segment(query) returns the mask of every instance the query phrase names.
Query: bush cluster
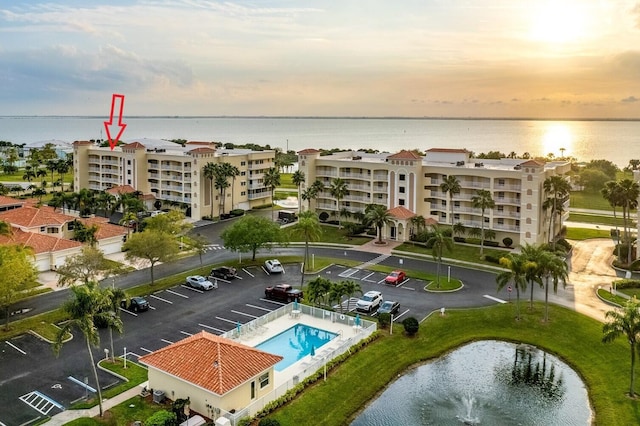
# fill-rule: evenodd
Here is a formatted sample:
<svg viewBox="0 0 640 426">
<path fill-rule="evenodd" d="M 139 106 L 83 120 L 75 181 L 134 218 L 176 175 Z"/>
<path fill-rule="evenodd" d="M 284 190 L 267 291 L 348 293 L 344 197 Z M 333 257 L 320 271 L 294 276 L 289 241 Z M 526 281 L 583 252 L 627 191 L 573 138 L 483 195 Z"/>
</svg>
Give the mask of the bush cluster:
<svg viewBox="0 0 640 426">
<path fill-rule="evenodd" d="M 621 279 L 612 282 L 616 289 L 621 289 L 640 288 L 640 280 L 636 279 Z"/>
</svg>

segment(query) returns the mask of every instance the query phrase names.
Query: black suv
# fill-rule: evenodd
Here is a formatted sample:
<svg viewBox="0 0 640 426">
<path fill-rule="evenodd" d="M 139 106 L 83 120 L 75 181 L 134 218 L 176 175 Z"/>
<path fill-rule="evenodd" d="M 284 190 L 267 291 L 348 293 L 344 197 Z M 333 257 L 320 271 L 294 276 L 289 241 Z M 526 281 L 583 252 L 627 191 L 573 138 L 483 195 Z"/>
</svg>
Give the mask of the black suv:
<svg viewBox="0 0 640 426">
<path fill-rule="evenodd" d="M 219 278 L 227 280 L 237 277 L 237 272 L 234 267 L 224 266 L 213 268 L 211 271 L 210 276 L 214 278 Z"/>
<path fill-rule="evenodd" d="M 149 303 L 145 298 L 141 297 L 132 297 L 129 302 L 128 307 L 126 299 L 121 301 L 121 308 L 126 309 L 133 312 L 146 311 L 149 309 Z"/>
</svg>

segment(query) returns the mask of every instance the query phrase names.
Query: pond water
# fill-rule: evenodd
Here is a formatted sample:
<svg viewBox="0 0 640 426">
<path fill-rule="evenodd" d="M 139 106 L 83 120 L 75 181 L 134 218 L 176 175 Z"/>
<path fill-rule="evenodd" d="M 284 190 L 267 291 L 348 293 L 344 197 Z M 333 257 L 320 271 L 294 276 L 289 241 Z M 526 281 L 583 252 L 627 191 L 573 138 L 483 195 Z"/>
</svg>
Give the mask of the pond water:
<svg viewBox="0 0 640 426">
<path fill-rule="evenodd" d="M 495 341 L 481 341 L 466 345 L 435 361 L 410 370 L 396 380 L 352 422 L 351 426 L 443 425 L 590 425 L 593 418 L 585 385 L 575 371 L 557 358 L 531 346 Z"/>
</svg>

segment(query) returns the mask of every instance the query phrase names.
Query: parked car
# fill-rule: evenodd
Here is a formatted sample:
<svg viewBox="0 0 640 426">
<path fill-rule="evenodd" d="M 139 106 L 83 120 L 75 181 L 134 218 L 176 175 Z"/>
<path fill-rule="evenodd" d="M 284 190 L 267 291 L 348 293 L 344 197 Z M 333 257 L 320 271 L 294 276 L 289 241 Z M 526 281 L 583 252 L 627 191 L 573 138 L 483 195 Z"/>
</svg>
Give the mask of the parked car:
<svg viewBox="0 0 640 426">
<path fill-rule="evenodd" d="M 395 301 L 384 301 L 378 310 L 378 314 L 386 313 L 393 314 L 393 315 L 398 314 L 400 309 L 400 305 L 399 302 Z"/>
<path fill-rule="evenodd" d="M 392 272 L 385 278 L 385 283 L 393 285 L 397 285 L 401 283 L 407 278 L 405 272 L 401 270 L 396 270 Z"/>
<path fill-rule="evenodd" d="M 269 274 L 278 273 L 283 273 L 284 271 L 283 267 L 279 261 L 280 260 L 274 259 L 270 259 L 272 260 L 267 260 L 264 265 L 266 270 Z"/>
<path fill-rule="evenodd" d="M 194 276 L 188 276 L 186 279 L 186 283 L 191 287 L 202 290 L 211 290 L 214 288 L 214 284 L 212 283 L 204 277 L 199 275 Z"/>
<path fill-rule="evenodd" d="M 303 297 L 303 291 L 298 289 L 294 289 L 291 285 L 285 284 L 281 284 L 265 288 L 265 297 L 268 299 L 277 300 L 289 303 L 293 301 L 300 301 Z"/>
<path fill-rule="evenodd" d="M 143 297 L 132 297 L 129 302 L 127 306 L 127 300 L 122 300 L 120 306 L 124 309 L 135 312 L 147 311 L 149 308 L 149 304 L 147 300 Z"/>
<path fill-rule="evenodd" d="M 363 312 L 372 313 L 379 308 L 383 300 L 381 292 L 377 291 L 368 291 L 357 301 L 356 305 L 356 309 Z"/>
<path fill-rule="evenodd" d="M 217 278 L 221 278 L 226 280 L 238 277 L 237 274 L 236 268 L 228 266 L 220 266 L 211 270 L 210 277 Z"/>
</svg>

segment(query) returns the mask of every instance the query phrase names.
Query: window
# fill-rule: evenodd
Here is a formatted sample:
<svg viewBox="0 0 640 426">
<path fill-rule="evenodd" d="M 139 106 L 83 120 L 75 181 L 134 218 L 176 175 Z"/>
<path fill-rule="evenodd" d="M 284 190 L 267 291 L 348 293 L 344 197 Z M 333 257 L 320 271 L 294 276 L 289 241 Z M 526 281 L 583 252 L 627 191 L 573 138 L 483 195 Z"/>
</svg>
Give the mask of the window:
<svg viewBox="0 0 640 426">
<path fill-rule="evenodd" d="M 246 176 L 246 171 L 242 171 L 240 174 L 240 176 Z"/>
<path fill-rule="evenodd" d="M 403 199 L 399 199 L 398 202 L 399 200 L 399 205 L 402 206 L 406 205 L 405 204 L 405 200 Z"/>
<path fill-rule="evenodd" d="M 498 206 L 497 207 L 497 211 L 499 212 L 503 212 L 504 210 L 504 206 L 500 205 Z"/>
<path fill-rule="evenodd" d="M 530 225 L 532 222 L 531 218 L 526 218 L 526 224 Z"/>
<path fill-rule="evenodd" d="M 527 177 L 527 181 L 531 181 L 533 180 L 533 176 L 532 175 L 528 175 Z"/>
<path fill-rule="evenodd" d="M 404 194 L 405 192 L 405 187 L 401 186 L 400 188 L 399 186 L 399 193 L 400 193 Z"/>
<path fill-rule="evenodd" d="M 129 170 L 131 169 L 127 170 L 127 174 L 130 175 L 131 175 L 131 170 Z"/>
<path fill-rule="evenodd" d="M 242 181 L 241 183 L 241 187 L 244 186 L 246 186 L 246 181 Z"/>
<path fill-rule="evenodd" d="M 246 196 L 246 191 L 241 191 L 241 196 Z"/>
<path fill-rule="evenodd" d="M 504 199 L 504 192 L 498 192 L 498 199 Z"/>
<path fill-rule="evenodd" d="M 488 224 L 489 222 L 490 224 L 490 220 L 489 217 L 484 217 L 484 223 Z"/>
<path fill-rule="evenodd" d="M 40 228 L 40 232 L 46 232 L 46 226 L 41 226 Z"/>
<path fill-rule="evenodd" d="M 527 195 L 530 196 L 532 195 L 532 189 L 528 189 L 527 191 Z"/>
<path fill-rule="evenodd" d="M 50 234 L 57 234 L 59 230 L 55 227 L 48 227 L 47 229 L 47 233 Z"/>
<path fill-rule="evenodd" d="M 460 220 L 460 214 L 456 213 L 454 215 L 454 219 L 456 220 Z"/>
<path fill-rule="evenodd" d="M 526 206 L 527 211 L 528 210 L 531 210 L 532 208 L 531 202 L 530 204 L 529 202 Z"/>
<path fill-rule="evenodd" d="M 269 373 L 267 372 L 260 376 L 259 376 L 258 380 L 260 384 L 260 388 L 262 389 L 263 388 L 269 384 Z"/>
<path fill-rule="evenodd" d="M 441 205 L 442 207 L 446 207 L 447 203 L 446 200 L 441 200 Z"/>
<path fill-rule="evenodd" d="M 503 218 L 499 218 L 498 217 L 497 222 L 499 225 L 503 225 L 504 224 L 504 220 Z"/>
<path fill-rule="evenodd" d="M 377 194 L 377 198 L 379 199 L 383 199 L 383 194 Z"/>
<path fill-rule="evenodd" d="M 127 165 L 131 165 L 131 160 L 127 160 Z"/>
<path fill-rule="evenodd" d="M 405 181 L 406 179 L 406 175 L 404 174 L 400 174 L 399 176 L 399 180 L 401 181 Z"/>
<path fill-rule="evenodd" d="M 454 207 L 459 208 L 461 204 L 460 205 L 460 201 L 454 201 Z"/>
<path fill-rule="evenodd" d="M 67 229 L 71 231 L 72 229 L 73 231 L 75 226 L 74 222 L 69 222 L 67 225 Z"/>
<path fill-rule="evenodd" d="M 246 165 L 246 161 L 241 161 L 241 164 L 239 165 L 244 166 Z"/>
<path fill-rule="evenodd" d="M 497 184 L 500 186 L 504 186 L 505 184 L 505 180 L 503 179 L 498 179 Z"/>
</svg>

